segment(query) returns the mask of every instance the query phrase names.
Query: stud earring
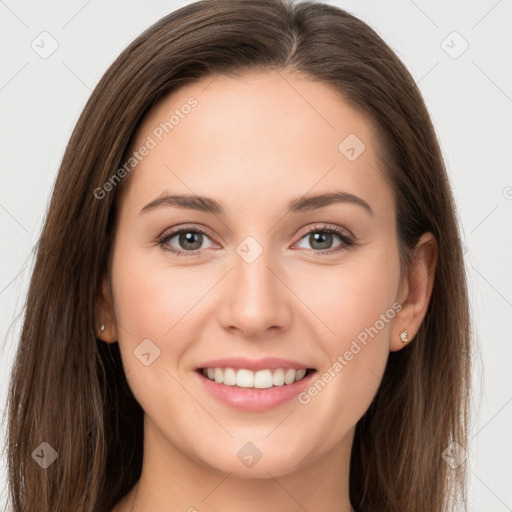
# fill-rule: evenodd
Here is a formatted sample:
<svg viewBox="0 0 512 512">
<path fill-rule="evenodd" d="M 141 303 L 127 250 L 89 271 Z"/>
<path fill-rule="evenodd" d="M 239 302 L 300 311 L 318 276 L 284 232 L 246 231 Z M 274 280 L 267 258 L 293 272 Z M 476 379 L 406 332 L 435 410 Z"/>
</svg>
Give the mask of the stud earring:
<svg viewBox="0 0 512 512">
<path fill-rule="evenodd" d="M 105 326 L 103 323 L 100 328 L 100 332 L 104 332 L 105 330 Z"/>
<path fill-rule="evenodd" d="M 400 337 L 403 344 L 405 345 L 409 342 L 408 337 L 408 332 L 409 331 L 405 330 L 404 331 L 400 333 Z"/>
</svg>

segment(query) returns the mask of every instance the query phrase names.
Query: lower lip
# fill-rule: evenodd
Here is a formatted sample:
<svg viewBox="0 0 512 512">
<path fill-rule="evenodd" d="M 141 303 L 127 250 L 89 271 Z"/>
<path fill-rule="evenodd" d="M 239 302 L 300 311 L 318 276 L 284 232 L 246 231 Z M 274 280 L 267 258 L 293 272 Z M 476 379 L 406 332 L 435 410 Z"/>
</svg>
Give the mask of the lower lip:
<svg viewBox="0 0 512 512">
<path fill-rule="evenodd" d="M 309 384 L 316 372 L 314 370 L 301 380 L 288 385 L 278 386 L 263 389 L 251 388 L 244 388 L 236 386 L 230 386 L 213 381 L 196 371 L 196 373 L 207 391 L 215 398 L 221 402 L 230 406 L 238 410 L 250 412 L 259 412 L 268 410 L 283 404 L 294 398 Z"/>
</svg>

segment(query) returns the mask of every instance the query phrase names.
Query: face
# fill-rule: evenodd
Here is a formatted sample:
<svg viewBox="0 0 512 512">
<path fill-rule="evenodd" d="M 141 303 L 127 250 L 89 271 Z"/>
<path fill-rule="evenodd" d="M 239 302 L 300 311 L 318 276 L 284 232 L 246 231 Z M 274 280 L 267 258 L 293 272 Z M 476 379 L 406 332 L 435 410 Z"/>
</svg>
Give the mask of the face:
<svg viewBox="0 0 512 512">
<path fill-rule="evenodd" d="M 329 86 L 300 75 L 283 73 L 251 73 L 242 78 L 210 77 L 183 88 L 161 101 L 146 117 L 133 144 L 141 159 L 129 176 L 120 205 L 111 261 L 110 289 L 116 321 L 116 333 L 129 385 L 145 412 L 145 440 L 156 452 L 179 455 L 200 465 L 247 477 L 279 476 L 307 466 L 330 454 L 350 450 L 355 425 L 368 408 L 379 386 L 390 349 L 390 335 L 399 308 L 400 273 L 393 194 L 385 180 L 371 123 Z M 186 194 L 190 201 L 170 198 Z M 310 199 L 331 193 L 331 199 Z"/>
</svg>

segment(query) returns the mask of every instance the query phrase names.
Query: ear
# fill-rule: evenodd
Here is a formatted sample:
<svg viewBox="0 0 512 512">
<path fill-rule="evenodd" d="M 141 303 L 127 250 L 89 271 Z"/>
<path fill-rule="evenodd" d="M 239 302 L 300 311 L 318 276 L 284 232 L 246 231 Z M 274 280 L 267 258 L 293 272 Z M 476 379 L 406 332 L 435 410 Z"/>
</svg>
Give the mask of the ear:
<svg viewBox="0 0 512 512">
<path fill-rule="evenodd" d="M 409 343 L 419 330 L 427 311 L 433 289 L 438 252 L 437 241 L 432 233 L 425 233 L 421 237 L 413 251 L 412 257 L 405 276 L 401 283 L 398 298 L 402 308 L 396 316 L 391 330 L 390 351 L 397 351 L 405 346 L 400 337 L 400 333 L 407 329 Z"/>
<path fill-rule="evenodd" d="M 102 279 L 101 288 L 97 296 L 96 307 L 96 337 L 108 343 L 112 343 L 117 341 L 117 332 L 112 298 L 111 287 L 107 275 Z M 101 326 L 104 325 L 104 331 L 101 331 Z"/>
</svg>

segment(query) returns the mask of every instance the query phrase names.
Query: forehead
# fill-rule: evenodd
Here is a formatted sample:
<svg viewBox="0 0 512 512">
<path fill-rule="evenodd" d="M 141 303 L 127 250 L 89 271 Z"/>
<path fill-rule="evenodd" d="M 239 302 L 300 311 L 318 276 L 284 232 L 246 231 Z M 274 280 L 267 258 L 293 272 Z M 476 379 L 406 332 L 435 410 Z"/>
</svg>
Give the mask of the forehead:
<svg viewBox="0 0 512 512">
<path fill-rule="evenodd" d="M 151 110 L 142 123 L 134 143 L 135 150 L 151 141 L 152 148 L 138 163 L 130 179 L 128 195 L 135 204 L 166 191 L 213 196 L 222 201 L 241 206 L 261 202 L 264 196 L 278 202 L 307 193 L 341 189 L 380 202 L 375 208 L 389 208 L 392 199 L 377 157 L 374 128 L 367 118 L 354 108 L 331 86 L 298 73 L 281 72 L 254 72 L 240 77 L 210 76 L 183 87 L 164 98 Z"/>
</svg>

